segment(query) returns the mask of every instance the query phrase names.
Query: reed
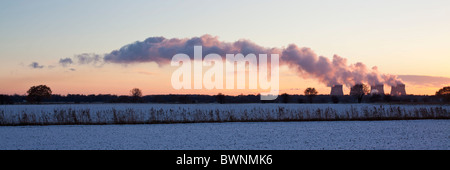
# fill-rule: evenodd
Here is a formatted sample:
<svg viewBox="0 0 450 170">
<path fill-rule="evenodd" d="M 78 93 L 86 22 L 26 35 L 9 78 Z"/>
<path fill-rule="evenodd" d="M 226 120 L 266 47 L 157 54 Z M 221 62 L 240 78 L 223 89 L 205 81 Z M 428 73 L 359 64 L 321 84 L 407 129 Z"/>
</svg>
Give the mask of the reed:
<svg viewBox="0 0 450 170">
<path fill-rule="evenodd" d="M 113 108 L 109 109 L 101 109 L 94 112 L 87 108 L 83 108 L 79 109 L 70 107 L 58 107 L 49 112 L 44 110 L 31 112 L 25 109 L 12 114 L 8 113 L 8 111 L 0 108 L 0 126 L 42 125 L 92 125 L 115 124 L 155 124 L 162 123 L 166 124 L 175 123 L 193 123 L 216 122 L 259 122 L 282 121 L 348 121 L 357 120 L 362 121 L 385 120 L 435 119 L 450 119 L 449 111 L 445 107 L 439 106 L 406 108 L 401 106 L 390 106 L 380 105 L 378 106 L 352 106 L 346 109 L 338 109 L 331 106 L 315 108 L 297 108 L 281 106 L 274 108 L 257 108 L 221 109 L 213 107 L 198 109 L 193 109 L 181 107 L 168 109 L 158 108 L 150 108 L 145 110 L 132 108 L 120 109 Z"/>
</svg>

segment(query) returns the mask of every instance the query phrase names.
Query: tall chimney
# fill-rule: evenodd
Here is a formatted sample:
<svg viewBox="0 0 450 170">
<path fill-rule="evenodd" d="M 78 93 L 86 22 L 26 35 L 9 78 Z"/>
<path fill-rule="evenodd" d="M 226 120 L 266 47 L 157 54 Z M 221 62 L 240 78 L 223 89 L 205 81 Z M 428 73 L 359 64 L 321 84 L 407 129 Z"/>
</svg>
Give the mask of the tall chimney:
<svg viewBox="0 0 450 170">
<path fill-rule="evenodd" d="M 384 95 L 384 85 L 382 84 L 377 84 L 373 86 L 371 86 L 371 92 L 369 93 L 373 94 L 377 94 Z"/>
<path fill-rule="evenodd" d="M 406 95 L 405 84 L 397 84 L 397 86 L 392 86 L 391 91 L 391 95 L 395 96 Z"/>
</svg>

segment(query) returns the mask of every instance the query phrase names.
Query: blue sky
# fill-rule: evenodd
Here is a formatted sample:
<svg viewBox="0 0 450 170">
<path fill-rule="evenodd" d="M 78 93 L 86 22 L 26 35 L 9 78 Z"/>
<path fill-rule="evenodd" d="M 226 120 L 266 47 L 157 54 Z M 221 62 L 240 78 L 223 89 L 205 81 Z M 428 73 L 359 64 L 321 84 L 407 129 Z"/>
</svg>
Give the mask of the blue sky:
<svg viewBox="0 0 450 170">
<path fill-rule="evenodd" d="M 400 0 L 392 1 L 382 0 L 352 1 L 348 0 L 338 1 L 327 0 L 309 1 L 242 1 L 237 0 L 217 1 L 183 1 L 115 0 L 1 0 L 0 5 L 0 47 L 1 69 L 0 78 L 7 78 L 16 70 L 20 76 L 31 75 L 34 70 L 25 70 L 23 66 L 36 61 L 43 65 L 54 65 L 59 59 L 83 53 L 108 53 L 130 43 L 154 36 L 163 36 L 169 38 L 187 38 L 209 34 L 217 36 L 223 41 L 231 42 L 240 39 L 247 39 L 266 47 L 285 47 L 291 43 L 312 48 L 316 53 L 330 58 L 335 54 L 345 57 L 351 63 L 362 61 L 369 66 L 378 66 L 379 70 L 386 73 L 404 75 L 422 75 L 450 77 L 450 70 L 447 66 L 450 60 L 450 0 Z"/>
</svg>

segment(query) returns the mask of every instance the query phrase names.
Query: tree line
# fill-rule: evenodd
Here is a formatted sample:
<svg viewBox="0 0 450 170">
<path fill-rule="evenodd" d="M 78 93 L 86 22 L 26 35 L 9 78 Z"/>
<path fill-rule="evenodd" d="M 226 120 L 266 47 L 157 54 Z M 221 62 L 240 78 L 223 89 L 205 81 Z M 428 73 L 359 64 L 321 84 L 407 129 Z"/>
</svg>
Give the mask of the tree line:
<svg viewBox="0 0 450 170">
<path fill-rule="evenodd" d="M 282 93 L 276 100 L 270 101 L 261 101 L 259 95 L 245 95 L 231 96 L 220 93 L 216 95 L 197 95 L 193 94 L 185 95 L 176 94 L 156 95 L 149 95 L 143 96 L 142 91 L 138 88 L 131 89 L 129 95 L 95 94 L 86 95 L 82 94 L 70 94 L 66 95 L 52 94 L 52 90 L 47 85 L 40 85 L 36 86 L 33 86 L 27 91 L 27 95 L 0 95 L 0 104 L 29 104 L 52 103 L 186 103 L 184 104 L 193 103 L 382 103 L 380 102 L 387 103 L 395 102 L 406 103 L 439 103 L 450 102 L 450 87 L 445 87 L 436 92 L 436 95 L 432 96 L 423 96 L 415 95 L 397 96 L 373 94 L 369 94 L 367 90 L 360 91 L 362 93 L 341 96 L 319 95 L 317 89 L 310 87 L 304 90 L 304 94 L 292 94 Z"/>
</svg>

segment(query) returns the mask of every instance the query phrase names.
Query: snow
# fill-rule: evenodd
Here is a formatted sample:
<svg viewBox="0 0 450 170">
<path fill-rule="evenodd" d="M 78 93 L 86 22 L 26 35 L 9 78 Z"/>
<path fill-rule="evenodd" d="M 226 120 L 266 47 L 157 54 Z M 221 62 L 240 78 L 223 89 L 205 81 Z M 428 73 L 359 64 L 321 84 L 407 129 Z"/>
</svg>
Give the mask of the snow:
<svg viewBox="0 0 450 170">
<path fill-rule="evenodd" d="M 129 149 L 170 150 L 176 149 L 185 150 L 193 150 L 214 149 L 224 150 L 235 149 L 240 150 L 253 149 L 260 150 L 271 149 L 275 150 L 284 149 L 292 150 L 315 149 L 437 149 L 450 150 L 450 120 L 406 120 L 384 121 L 320 121 L 298 122 L 245 122 L 211 123 L 166 124 L 116 125 L 63 125 L 41 126 L 0 126 L 0 150 L 33 149 L 88 149 L 125 150 Z"/>
</svg>

